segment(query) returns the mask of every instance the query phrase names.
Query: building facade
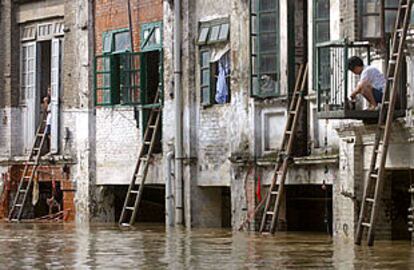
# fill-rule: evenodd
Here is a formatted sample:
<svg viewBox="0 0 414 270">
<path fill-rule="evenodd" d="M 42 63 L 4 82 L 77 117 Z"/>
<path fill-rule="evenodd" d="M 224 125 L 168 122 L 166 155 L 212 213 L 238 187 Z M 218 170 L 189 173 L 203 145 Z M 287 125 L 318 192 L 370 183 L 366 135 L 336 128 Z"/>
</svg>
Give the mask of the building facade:
<svg viewBox="0 0 414 270">
<path fill-rule="evenodd" d="M 61 171 L 67 182 L 66 201 L 72 200 L 76 220 L 114 221 L 118 219 L 135 166 L 150 108 L 160 103 L 162 107 L 162 121 L 137 221 L 177 222 L 190 226 L 239 228 L 249 218 L 248 229 L 257 229 L 259 215 L 253 218 L 254 211 L 270 183 L 282 138 L 296 75 L 301 65 L 308 63 L 309 73 L 305 106 L 301 111 L 293 158 L 288 172 L 286 194 L 282 204 L 279 229 L 323 231 L 345 238 L 353 237 L 374 138 L 376 113 L 364 111 L 366 105 L 361 98 L 353 111 L 348 107 L 347 97 L 360 79 L 348 72 L 345 62 L 348 56 L 356 55 L 384 72 L 388 60 L 387 50 L 398 1 L 391 1 L 383 8 L 380 1 L 305 0 L 197 1 L 142 0 L 128 1 L 57 1 L 3 1 L 0 17 L 4 48 L 0 53 L 5 62 L 0 71 L 2 86 L 1 170 L 13 181 L 19 180 L 11 172 L 20 166 L 36 126 L 39 99 L 47 94 L 47 86 L 51 86 L 56 122 L 51 138 L 51 155 L 44 159 L 45 166 Z M 411 203 L 410 187 L 414 168 L 413 88 L 412 35 L 409 35 L 399 93 L 399 101 L 386 168 L 388 172 L 384 190 L 377 236 L 384 239 L 409 239 L 407 211 Z M 182 139 L 183 155 L 173 157 L 177 144 L 177 131 Z M 174 66 L 174 57 L 179 52 L 181 67 Z M 182 172 L 176 173 L 181 167 L 174 166 L 174 160 L 182 162 Z M 177 78 L 180 78 L 180 95 L 176 95 Z M 177 116 L 182 120 L 182 127 L 177 127 Z M 174 6 L 181 4 L 178 17 Z M 156 92 L 161 93 L 161 100 L 155 100 Z M 48 12 L 36 13 L 40 7 Z M 167 194 L 169 184 L 174 192 Z M 179 51 L 173 49 L 178 41 Z M 176 218 L 181 212 L 183 220 Z"/>
</svg>

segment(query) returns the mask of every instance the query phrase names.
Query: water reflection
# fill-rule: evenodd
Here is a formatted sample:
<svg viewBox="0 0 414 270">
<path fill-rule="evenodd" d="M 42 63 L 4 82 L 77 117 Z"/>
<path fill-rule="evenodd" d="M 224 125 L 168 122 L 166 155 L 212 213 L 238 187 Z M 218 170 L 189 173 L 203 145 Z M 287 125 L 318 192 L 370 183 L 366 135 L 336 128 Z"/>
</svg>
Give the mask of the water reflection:
<svg viewBox="0 0 414 270">
<path fill-rule="evenodd" d="M 323 269 L 389 269 L 393 268 L 406 269 L 414 268 L 413 250 L 408 242 L 385 242 L 377 241 L 375 248 L 355 247 L 352 242 L 337 241 L 324 234 L 298 233 L 279 233 L 275 236 L 261 236 L 254 233 L 232 232 L 227 230 L 211 229 L 203 229 L 165 228 L 159 225 L 141 225 L 133 230 L 120 230 L 117 226 L 105 225 L 78 226 L 67 224 L 56 225 L 48 224 L 0 224 L 0 269 L 300 269 L 304 268 Z"/>
</svg>

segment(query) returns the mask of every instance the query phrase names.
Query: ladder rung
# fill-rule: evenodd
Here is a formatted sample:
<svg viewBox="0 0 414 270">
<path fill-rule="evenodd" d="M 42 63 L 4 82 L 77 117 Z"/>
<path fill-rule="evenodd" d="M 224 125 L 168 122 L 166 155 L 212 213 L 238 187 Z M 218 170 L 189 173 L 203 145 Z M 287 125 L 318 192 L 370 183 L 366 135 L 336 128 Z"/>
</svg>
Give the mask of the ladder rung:
<svg viewBox="0 0 414 270">
<path fill-rule="evenodd" d="M 132 226 L 128 223 L 121 223 L 121 226 L 123 226 L 127 227 Z"/>
<path fill-rule="evenodd" d="M 378 177 L 378 175 L 376 174 L 370 174 L 370 178 L 374 178 L 377 179 Z"/>
<path fill-rule="evenodd" d="M 22 204 L 15 204 L 15 207 L 22 207 Z"/>
<path fill-rule="evenodd" d="M 16 219 L 11 219 L 12 222 L 18 222 L 20 220 Z"/>
<path fill-rule="evenodd" d="M 394 77 L 388 77 L 388 80 L 393 81 L 394 79 Z"/>
<path fill-rule="evenodd" d="M 134 207 L 125 207 L 126 210 L 134 211 Z"/>
<path fill-rule="evenodd" d="M 365 227 L 371 227 L 371 225 L 372 224 L 368 223 L 363 222 L 361 225 Z"/>
<path fill-rule="evenodd" d="M 144 141 L 144 145 L 150 145 L 152 143 L 149 141 Z"/>
<path fill-rule="evenodd" d="M 141 157 L 140 160 L 144 161 L 148 161 L 148 158 L 146 157 Z"/>
<path fill-rule="evenodd" d="M 266 214 L 269 215 L 274 215 L 274 212 L 272 211 L 267 211 Z"/>
<path fill-rule="evenodd" d="M 278 192 L 276 191 L 271 191 L 271 195 L 278 195 Z"/>
<path fill-rule="evenodd" d="M 372 198 L 366 198 L 367 203 L 368 202 L 373 203 L 376 201 Z"/>
<path fill-rule="evenodd" d="M 296 111 L 290 111 L 290 114 L 294 115 L 295 113 L 296 115 Z"/>
<path fill-rule="evenodd" d="M 284 133 L 290 135 L 293 133 L 291 132 L 293 131 L 289 130 Z"/>
<path fill-rule="evenodd" d="M 406 4 L 399 6 L 403 9 L 407 9 L 408 7 L 408 5 Z"/>
<path fill-rule="evenodd" d="M 41 149 L 39 148 L 33 148 L 33 151 L 39 151 Z"/>
<path fill-rule="evenodd" d="M 19 192 L 21 193 L 25 193 L 26 191 L 26 189 L 20 189 Z"/>
<path fill-rule="evenodd" d="M 156 125 L 149 125 L 149 128 L 154 129 L 156 128 Z"/>
<path fill-rule="evenodd" d="M 140 192 L 136 190 L 131 190 L 130 193 L 137 194 Z"/>
</svg>

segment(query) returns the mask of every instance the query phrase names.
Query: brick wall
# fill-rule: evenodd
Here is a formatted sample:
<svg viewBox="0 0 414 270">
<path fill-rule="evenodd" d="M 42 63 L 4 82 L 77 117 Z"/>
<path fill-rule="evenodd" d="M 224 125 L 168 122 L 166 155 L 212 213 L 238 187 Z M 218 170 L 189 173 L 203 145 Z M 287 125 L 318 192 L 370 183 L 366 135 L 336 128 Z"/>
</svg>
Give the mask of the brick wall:
<svg viewBox="0 0 414 270">
<path fill-rule="evenodd" d="M 210 108 L 200 109 L 200 122 L 198 132 L 198 148 L 199 146 L 198 156 L 200 172 L 198 179 L 198 184 L 223 185 L 230 185 L 230 176 L 229 172 L 230 168 L 230 163 L 228 159 L 230 155 L 227 119 L 229 109 L 227 104 L 223 106 L 214 106 Z"/>
<path fill-rule="evenodd" d="M 95 2 L 95 31 L 96 53 L 99 54 L 102 52 L 102 33 L 108 31 L 125 28 L 129 28 L 128 19 L 128 12 L 127 1 L 123 0 L 99 0 Z M 131 14 L 133 25 L 134 51 L 139 51 L 140 33 L 140 27 L 142 23 L 154 22 L 163 20 L 163 0 L 139 0 L 137 1 L 131 1 Z"/>
<path fill-rule="evenodd" d="M 340 1 L 341 19 L 341 37 L 344 38 L 349 38 L 350 40 L 354 40 L 358 39 L 358 31 L 359 21 L 360 19 L 358 15 L 358 0 L 348 0 L 344 1 L 342 0 Z"/>
<path fill-rule="evenodd" d="M 129 106 L 124 106 L 120 107 L 113 107 L 97 108 L 96 119 L 96 136 L 97 184 L 129 184 L 135 165 L 138 151 L 141 145 L 141 129 L 137 129 L 135 120 L 133 107 Z M 95 2 L 95 31 L 96 53 L 97 55 L 102 53 L 102 34 L 105 32 L 129 27 L 128 20 L 128 10 L 127 1 L 121 0 L 113 1 L 101 0 Z M 163 0 L 141 0 L 139 1 L 131 1 L 134 45 L 134 51 L 139 51 L 139 47 L 140 41 L 139 37 L 141 24 L 163 20 Z M 148 172 L 153 175 L 152 179 L 159 182 L 159 174 L 158 170 Z"/>
<path fill-rule="evenodd" d="M 64 220 L 68 222 L 75 220 L 75 210 L 74 199 L 75 189 L 72 182 L 69 178 L 69 172 L 63 172 L 63 165 L 43 165 L 38 167 L 37 173 L 38 181 L 45 182 L 49 182 L 53 180 L 60 183 L 60 188 L 63 193 L 63 209 L 65 212 Z M 9 168 L 7 172 L 0 175 L 4 182 L 4 191 L 2 196 L 0 196 L 0 219 L 6 218 L 9 212 L 9 208 L 11 207 L 13 195 L 16 191 L 24 169 L 24 165 L 14 165 Z"/>
</svg>

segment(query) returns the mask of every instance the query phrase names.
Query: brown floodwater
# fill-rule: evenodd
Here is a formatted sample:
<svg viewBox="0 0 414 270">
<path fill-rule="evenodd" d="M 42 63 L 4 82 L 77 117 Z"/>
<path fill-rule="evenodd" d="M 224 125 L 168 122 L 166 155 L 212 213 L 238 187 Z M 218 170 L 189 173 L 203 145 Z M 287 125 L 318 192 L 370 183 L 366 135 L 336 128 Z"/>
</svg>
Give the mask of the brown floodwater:
<svg viewBox="0 0 414 270">
<path fill-rule="evenodd" d="M 72 224 L 0 224 L 0 269 L 198 269 L 330 269 L 414 269 L 414 250 L 408 241 L 377 241 L 373 248 L 355 246 L 350 242 L 337 241 L 325 234 L 303 233 L 278 233 L 272 236 L 262 236 L 256 233 L 237 232 L 221 229 L 200 229 L 166 228 L 161 225 L 140 225 L 133 229 L 120 229 L 114 225 L 102 225 L 76 226 Z"/>
</svg>

